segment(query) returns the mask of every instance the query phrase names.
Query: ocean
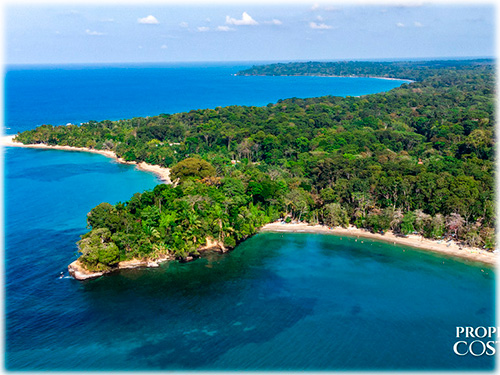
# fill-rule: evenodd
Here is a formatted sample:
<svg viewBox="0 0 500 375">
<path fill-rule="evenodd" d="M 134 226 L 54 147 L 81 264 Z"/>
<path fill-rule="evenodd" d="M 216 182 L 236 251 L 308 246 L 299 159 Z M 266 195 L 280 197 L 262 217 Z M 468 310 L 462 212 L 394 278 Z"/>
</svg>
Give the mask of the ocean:
<svg viewBox="0 0 500 375">
<path fill-rule="evenodd" d="M 492 356 L 458 356 L 453 353 L 457 326 L 494 326 L 495 272 L 491 267 L 381 242 L 303 233 L 264 233 L 254 236 L 226 255 L 215 254 L 188 264 L 168 263 L 156 269 L 128 270 L 86 282 L 57 277 L 78 256 L 75 243 L 86 230 L 86 213 L 99 203 L 126 201 L 133 193 L 151 189 L 160 182 L 153 174 L 136 170 L 132 165 L 121 165 L 101 155 L 51 150 L 8 148 L 4 150 L 5 243 L 5 361 L 7 370 L 430 370 L 493 369 Z M 232 74 L 252 64 L 153 64 L 149 65 L 61 66 L 8 66 L 5 78 L 5 134 L 12 134 L 43 124 L 57 125 L 107 119 L 111 120 L 229 105 L 265 105 L 284 98 L 329 95 L 353 96 L 388 91 L 404 82 L 363 78 L 303 77 L 239 77 Z"/>
</svg>

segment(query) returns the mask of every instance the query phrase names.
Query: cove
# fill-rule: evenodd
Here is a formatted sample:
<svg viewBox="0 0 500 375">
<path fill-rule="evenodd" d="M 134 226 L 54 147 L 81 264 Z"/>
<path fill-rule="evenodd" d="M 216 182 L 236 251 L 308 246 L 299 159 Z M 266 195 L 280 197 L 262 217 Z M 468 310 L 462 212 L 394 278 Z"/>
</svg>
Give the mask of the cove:
<svg viewBox="0 0 500 375">
<path fill-rule="evenodd" d="M 494 270 L 410 249 L 367 240 L 362 245 L 351 238 L 310 234 L 261 233 L 251 238 L 226 255 L 215 254 L 192 263 L 167 263 L 156 269 L 121 271 L 115 275 L 81 283 L 71 280 L 54 281 L 59 295 L 36 316 L 39 323 L 28 332 L 9 339 L 11 347 L 24 349 L 10 351 L 9 362 L 25 369 L 90 370 L 298 370 L 467 369 L 492 369 L 492 357 L 457 358 L 451 348 L 456 326 L 465 321 L 478 325 L 493 324 Z M 21 314 L 26 320 L 30 313 L 24 310 Z"/>
</svg>

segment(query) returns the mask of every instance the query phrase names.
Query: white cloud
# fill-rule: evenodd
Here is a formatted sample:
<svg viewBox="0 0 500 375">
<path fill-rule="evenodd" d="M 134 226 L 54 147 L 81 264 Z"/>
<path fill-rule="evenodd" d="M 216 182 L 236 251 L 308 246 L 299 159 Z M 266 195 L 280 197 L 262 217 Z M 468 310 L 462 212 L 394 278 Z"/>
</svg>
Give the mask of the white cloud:
<svg viewBox="0 0 500 375">
<path fill-rule="evenodd" d="M 398 27 L 405 27 L 405 25 L 403 23 L 399 22 L 395 25 Z"/>
<path fill-rule="evenodd" d="M 243 12 L 242 17 L 241 19 L 236 19 L 229 16 L 226 16 L 226 24 L 235 25 L 239 26 L 242 25 L 258 25 L 258 22 L 253 19 L 247 12 Z"/>
<path fill-rule="evenodd" d="M 329 12 L 336 11 L 337 11 L 340 9 L 333 6 L 321 6 L 317 3 L 315 3 L 311 8 L 312 11 L 316 11 L 321 10 Z"/>
<path fill-rule="evenodd" d="M 163 49 L 167 49 L 168 47 L 168 46 L 164 44 L 159 48 Z"/>
<path fill-rule="evenodd" d="M 321 30 L 332 29 L 332 26 L 321 23 L 319 24 L 315 22 L 310 22 L 309 25 L 310 28 L 313 29 L 317 29 Z"/>
<path fill-rule="evenodd" d="M 322 16 L 320 15 L 319 14 L 316 18 L 317 20 L 322 21 L 324 20 Z"/>
<path fill-rule="evenodd" d="M 93 31 L 89 29 L 86 29 L 85 32 L 87 35 L 95 36 L 99 36 L 104 35 L 106 34 L 101 32 L 95 31 Z"/>
<path fill-rule="evenodd" d="M 222 31 L 225 32 L 229 31 L 233 31 L 236 29 L 232 28 L 228 27 L 230 26 L 219 26 L 215 29 L 218 31 Z"/>
<path fill-rule="evenodd" d="M 143 18 L 140 18 L 136 21 L 141 24 L 159 24 L 159 22 L 157 18 L 151 15 L 148 16 Z"/>
<path fill-rule="evenodd" d="M 281 20 L 275 19 L 270 20 L 272 21 L 266 21 L 262 22 L 265 24 L 276 25 L 281 25 L 283 24 Z"/>
<path fill-rule="evenodd" d="M 417 27 L 422 27 L 423 25 L 421 23 L 416 21 L 415 23 L 414 21 L 414 26 Z"/>
<path fill-rule="evenodd" d="M 112 18 L 105 18 L 107 19 L 102 19 L 101 22 L 109 22 L 111 23 L 116 21 Z"/>
<path fill-rule="evenodd" d="M 196 29 L 200 32 L 206 32 L 210 30 L 210 28 L 208 27 L 199 27 Z"/>
<path fill-rule="evenodd" d="M 179 26 L 183 28 L 188 28 L 188 26 L 189 26 L 187 22 L 183 22 L 179 23 Z"/>
</svg>

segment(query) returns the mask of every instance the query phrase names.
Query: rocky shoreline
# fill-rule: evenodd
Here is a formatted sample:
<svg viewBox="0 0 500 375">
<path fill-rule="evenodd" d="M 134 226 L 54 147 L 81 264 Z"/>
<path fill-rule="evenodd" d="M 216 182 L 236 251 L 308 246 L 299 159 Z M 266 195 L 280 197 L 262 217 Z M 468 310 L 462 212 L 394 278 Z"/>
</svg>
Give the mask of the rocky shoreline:
<svg viewBox="0 0 500 375">
<path fill-rule="evenodd" d="M 96 272 L 87 270 L 83 264 L 77 259 L 68 266 L 69 275 L 78 280 L 85 280 L 92 279 L 120 270 L 125 269 L 146 268 L 159 267 L 159 264 L 163 262 L 173 260 L 173 258 L 167 257 L 155 260 L 147 259 L 134 259 L 120 262 L 116 265 L 117 266 L 105 271 L 96 271 Z"/>
<path fill-rule="evenodd" d="M 138 259 L 133 259 L 119 262 L 113 267 L 108 270 L 102 271 L 91 271 L 85 268 L 85 266 L 77 259 L 68 266 L 69 275 L 78 280 L 87 280 L 92 279 L 121 270 L 126 269 L 149 268 L 154 268 L 159 267 L 160 264 L 164 262 L 177 260 L 174 256 L 169 255 L 165 255 L 161 257 L 153 259 L 148 258 Z M 214 251 L 222 253 L 229 251 L 221 242 L 207 238 L 205 245 L 198 248 L 197 250 L 201 253 L 209 251 Z M 199 256 L 188 255 L 188 257 L 178 260 L 182 262 L 189 262 L 198 258 Z"/>
</svg>

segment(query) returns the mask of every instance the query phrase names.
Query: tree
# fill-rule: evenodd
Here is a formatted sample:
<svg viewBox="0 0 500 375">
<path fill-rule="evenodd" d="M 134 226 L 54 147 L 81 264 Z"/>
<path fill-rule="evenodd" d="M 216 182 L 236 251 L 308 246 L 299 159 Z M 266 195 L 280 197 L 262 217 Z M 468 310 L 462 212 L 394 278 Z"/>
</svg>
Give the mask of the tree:
<svg viewBox="0 0 500 375">
<path fill-rule="evenodd" d="M 142 210 L 141 215 L 143 225 L 154 227 L 157 227 L 160 219 L 160 212 L 158 207 L 154 205 L 152 206 L 148 206 L 144 209 Z"/>
<path fill-rule="evenodd" d="M 119 250 L 116 244 L 111 239 L 111 232 L 106 228 L 93 229 L 78 242 L 79 251 L 82 255 L 79 259 L 90 271 L 102 271 L 108 269 L 119 261 Z"/>
<path fill-rule="evenodd" d="M 436 214 L 428 224 L 426 227 L 425 232 L 427 235 L 427 237 L 436 238 L 441 238 L 444 234 L 446 226 L 445 223 L 445 218 L 440 214 Z"/>
<path fill-rule="evenodd" d="M 430 225 L 432 221 L 432 217 L 421 210 L 416 210 L 415 213 L 415 218 L 414 227 L 417 232 L 421 234 L 425 234 L 425 229 Z"/>
<path fill-rule="evenodd" d="M 117 231 L 121 228 L 122 221 L 115 207 L 108 203 L 103 202 L 91 210 L 87 215 L 87 222 L 89 227 L 93 229 L 103 228 L 107 228 L 113 233 Z"/>
<path fill-rule="evenodd" d="M 211 214 L 211 219 L 213 224 L 215 224 L 215 232 L 218 233 L 218 239 L 220 243 L 224 238 L 225 236 L 225 228 L 226 230 L 228 226 L 227 223 L 227 216 L 225 212 L 220 206 L 221 205 L 216 204 L 213 208 Z"/>
<path fill-rule="evenodd" d="M 300 221 L 303 215 L 309 211 L 310 204 L 312 201 L 310 194 L 305 191 L 304 189 L 300 188 L 293 188 L 287 193 L 286 198 L 286 202 L 290 205 L 292 209 L 292 216 Z"/>
<path fill-rule="evenodd" d="M 415 213 L 411 212 L 407 212 L 404 216 L 401 222 L 401 233 L 405 234 L 409 234 L 414 232 L 415 230 L 414 226 L 416 218 L 416 217 Z"/>
<path fill-rule="evenodd" d="M 152 248 L 153 252 L 152 256 L 156 257 L 156 259 L 160 258 L 160 257 L 168 254 L 169 253 L 169 249 L 165 242 L 158 242 L 154 244 L 153 244 Z"/>
<path fill-rule="evenodd" d="M 400 208 L 395 210 L 392 213 L 392 218 L 390 224 L 390 228 L 391 230 L 396 232 L 401 230 L 403 225 L 404 220 L 404 216 L 401 209 Z M 386 209 L 389 210 L 391 209 Z"/>
<path fill-rule="evenodd" d="M 164 211 L 161 215 L 159 222 L 159 224 L 160 228 L 164 228 L 168 235 L 168 233 L 174 225 L 177 219 L 177 215 L 176 211 Z"/>
<path fill-rule="evenodd" d="M 171 170 L 172 181 L 178 178 L 181 182 L 189 179 L 200 179 L 211 176 L 215 176 L 216 172 L 214 167 L 206 161 L 198 158 L 188 158 L 176 164 Z"/>
<path fill-rule="evenodd" d="M 347 227 L 349 223 L 349 219 L 346 211 L 337 203 L 329 203 L 323 207 L 323 217 L 324 223 L 328 226 L 333 226 L 331 227 L 338 226 Z"/>
<path fill-rule="evenodd" d="M 456 213 L 451 213 L 446 219 L 446 225 L 448 229 L 449 230 L 453 232 L 455 237 L 457 237 L 458 232 L 462 230 L 464 226 L 465 222 L 465 221 L 460 215 Z"/>
</svg>

